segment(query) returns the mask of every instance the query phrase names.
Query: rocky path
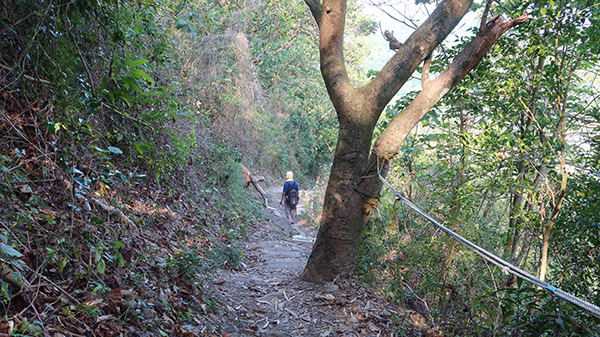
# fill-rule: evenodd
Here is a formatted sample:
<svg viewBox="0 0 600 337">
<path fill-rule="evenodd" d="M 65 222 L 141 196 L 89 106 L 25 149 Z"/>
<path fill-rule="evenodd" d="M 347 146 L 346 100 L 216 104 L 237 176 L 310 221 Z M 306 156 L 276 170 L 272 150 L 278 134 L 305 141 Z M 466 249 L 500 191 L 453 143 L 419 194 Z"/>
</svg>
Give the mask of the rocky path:
<svg viewBox="0 0 600 337">
<path fill-rule="evenodd" d="M 317 285 L 305 282 L 299 279 L 313 244 L 316 230 L 301 220 L 291 225 L 286 221 L 279 203 L 281 196 L 281 188 L 272 188 L 268 190 L 269 196 L 268 222 L 251 236 L 245 247 L 245 261 L 238 270 L 219 270 L 210 284 L 207 295 L 222 305 L 207 317 L 211 319 L 204 323 L 200 333 L 207 336 L 393 336 L 396 330 L 393 323 L 398 315 L 396 308 L 371 292 L 366 286 L 354 281 L 346 281 L 323 285 Z M 307 198 L 302 198 L 298 214 L 302 211 Z"/>
</svg>

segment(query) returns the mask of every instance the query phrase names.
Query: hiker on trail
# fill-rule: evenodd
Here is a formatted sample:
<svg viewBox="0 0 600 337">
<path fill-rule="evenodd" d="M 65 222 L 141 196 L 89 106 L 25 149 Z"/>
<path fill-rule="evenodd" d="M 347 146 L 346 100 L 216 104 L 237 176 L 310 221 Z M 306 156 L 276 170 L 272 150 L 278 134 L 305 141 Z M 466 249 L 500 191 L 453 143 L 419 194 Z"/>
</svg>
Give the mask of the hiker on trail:
<svg viewBox="0 0 600 337">
<path fill-rule="evenodd" d="M 282 197 L 279 205 L 284 205 L 285 214 L 286 218 L 290 223 L 294 223 L 296 214 L 296 208 L 299 198 L 299 186 L 298 182 L 294 181 L 292 172 L 288 171 L 286 174 L 287 181 L 284 183 Z M 285 199 L 285 204 L 283 203 Z"/>
</svg>

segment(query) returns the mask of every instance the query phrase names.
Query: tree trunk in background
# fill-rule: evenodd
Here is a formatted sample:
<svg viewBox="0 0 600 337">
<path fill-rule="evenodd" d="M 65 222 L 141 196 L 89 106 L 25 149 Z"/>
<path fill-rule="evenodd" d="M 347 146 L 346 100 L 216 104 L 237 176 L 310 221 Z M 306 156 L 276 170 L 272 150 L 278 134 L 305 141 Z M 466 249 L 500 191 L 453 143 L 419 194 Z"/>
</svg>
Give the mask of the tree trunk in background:
<svg viewBox="0 0 600 337">
<path fill-rule="evenodd" d="M 544 281 L 547 273 L 548 261 L 548 253 L 551 231 L 562 209 L 562 205 L 566 194 L 568 178 L 567 165 L 567 152 L 566 131 L 567 113 L 568 88 L 575 71 L 578 67 L 580 60 L 577 60 L 574 65 L 570 70 L 567 77 L 561 81 L 557 81 L 557 101 L 556 108 L 558 109 L 559 121 L 556 128 L 556 133 L 559 137 L 560 145 L 560 156 L 558 160 L 560 164 L 560 168 L 561 180 L 559 189 L 555 199 L 552 203 L 551 216 L 544 227 L 542 240 L 541 255 L 539 267 L 539 278 Z"/>
<path fill-rule="evenodd" d="M 307 281 L 320 283 L 351 275 L 355 269 L 363 231 L 370 213 L 377 204 L 382 184 L 377 178 L 363 178 L 377 173 L 380 166 L 384 177 L 387 171 L 389 160 L 397 154 L 398 149 L 410 131 L 430 109 L 478 63 L 501 35 L 513 26 L 526 20 L 526 15 L 506 23 L 499 17 L 486 24 L 487 11 L 483 18 L 480 32 L 473 40 L 436 79 L 430 81 L 428 75 L 429 62 L 425 63 L 422 80 L 424 89 L 407 108 L 393 120 L 371 148 L 371 142 L 375 126 L 382 111 L 417 68 L 448 35 L 470 8 L 472 0 L 443 0 L 428 19 L 413 33 L 372 81 L 362 88 L 352 88 L 344 65 L 343 45 L 346 5 L 345 0 L 305 0 L 319 27 L 321 71 L 330 97 L 336 110 L 340 126 L 338 140 L 324 202 L 323 213 L 317 238 L 302 278 Z"/>
<path fill-rule="evenodd" d="M 510 211 L 509 216 L 509 224 L 508 235 L 505 252 L 511 256 L 515 256 L 521 237 L 523 228 L 521 217 L 524 210 L 523 178 L 531 171 L 526 169 L 524 159 L 517 160 L 517 172 L 515 175 L 520 183 L 512 194 Z M 536 115 L 538 103 L 538 94 L 542 81 L 546 59 L 545 57 L 541 57 L 538 61 L 537 67 L 534 68 L 531 86 L 531 96 L 528 107 L 529 115 L 525 111 L 521 111 L 520 126 L 520 137 L 523 142 L 526 138 L 533 121 L 532 117 Z M 541 182 L 537 178 L 535 182 Z"/>
</svg>

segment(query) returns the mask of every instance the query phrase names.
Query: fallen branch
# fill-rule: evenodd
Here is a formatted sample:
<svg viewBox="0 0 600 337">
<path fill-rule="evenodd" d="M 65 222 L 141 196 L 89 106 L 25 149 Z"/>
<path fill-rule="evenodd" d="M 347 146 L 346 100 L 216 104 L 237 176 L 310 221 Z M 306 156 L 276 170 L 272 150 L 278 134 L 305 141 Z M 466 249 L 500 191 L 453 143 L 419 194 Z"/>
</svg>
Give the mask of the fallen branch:
<svg viewBox="0 0 600 337">
<path fill-rule="evenodd" d="M 101 208 L 107 212 L 117 214 L 117 215 L 121 220 L 122 221 L 128 224 L 135 227 L 136 226 L 134 222 L 127 217 L 122 211 L 115 207 L 111 206 L 104 201 L 100 199 L 96 198 L 92 196 L 89 196 L 89 198 L 93 203 Z"/>
<path fill-rule="evenodd" d="M 262 197 L 264 202 L 265 208 L 268 208 L 268 199 L 266 194 L 262 187 L 260 186 L 259 182 L 264 181 L 264 177 L 260 176 L 256 176 L 252 175 L 248 169 L 243 165 L 241 166 L 243 174 L 246 178 L 246 183 L 245 185 L 246 189 L 251 183 L 253 185 L 258 192 Z"/>
<path fill-rule="evenodd" d="M 24 279 L 21 275 L 16 273 L 9 268 L 5 266 L 0 272 L 0 279 L 1 279 L 11 284 L 19 289 L 19 290 L 25 287 L 28 287 L 29 285 L 26 279 Z"/>
<path fill-rule="evenodd" d="M 31 76 L 22 73 L 18 75 L 21 76 L 22 76 L 26 79 L 31 81 L 38 82 L 48 85 L 50 85 L 52 84 L 48 81 L 43 79 L 35 78 Z M 9 67 L 2 64 L 0 64 L 0 68 L 1 68 L 7 71 L 12 72 L 12 69 Z"/>
</svg>

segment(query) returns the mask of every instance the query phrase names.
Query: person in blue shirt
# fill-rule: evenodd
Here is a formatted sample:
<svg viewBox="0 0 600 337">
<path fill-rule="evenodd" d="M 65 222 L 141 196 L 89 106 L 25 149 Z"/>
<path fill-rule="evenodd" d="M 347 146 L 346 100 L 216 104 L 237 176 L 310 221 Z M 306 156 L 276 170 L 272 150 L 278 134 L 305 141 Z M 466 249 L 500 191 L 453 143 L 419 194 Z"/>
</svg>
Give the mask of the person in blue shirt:
<svg viewBox="0 0 600 337">
<path fill-rule="evenodd" d="M 285 216 L 289 223 L 294 223 L 296 214 L 296 207 L 290 207 L 288 199 L 286 197 L 292 189 L 294 189 L 299 192 L 299 186 L 298 182 L 294 181 L 293 176 L 293 172 L 289 171 L 286 174 L 287 181 L 284 183 L 282 196 L 279 204 L 284 206 Z M 285 204 L 283 203 L 285 199 Z"/>
</svg>

